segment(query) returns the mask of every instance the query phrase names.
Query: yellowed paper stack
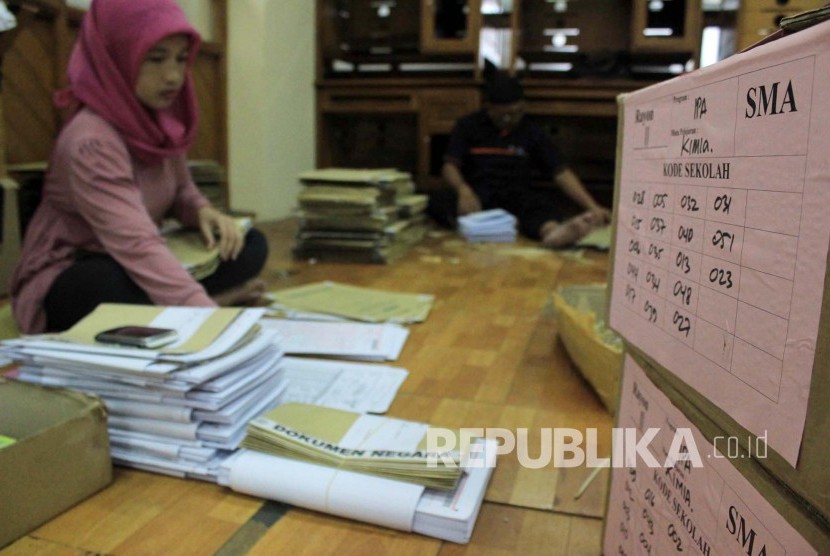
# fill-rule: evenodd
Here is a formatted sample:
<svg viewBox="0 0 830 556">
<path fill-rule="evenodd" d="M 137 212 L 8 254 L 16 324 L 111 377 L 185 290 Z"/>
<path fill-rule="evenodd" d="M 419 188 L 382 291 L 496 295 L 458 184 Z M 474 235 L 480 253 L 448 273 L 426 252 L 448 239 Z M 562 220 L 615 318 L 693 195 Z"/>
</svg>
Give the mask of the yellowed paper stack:
<svg viewBox="0 0 830 556">
<path fill-rule="evenodd" d="M 294 252 L 297 257 L 355 262 L 387 263 L 405 254 L 411 246 L 423 237 L 426 202 L 426 195 L 415 195 L 415 187 L 410 174 L 392 169 L 370 169 L 326 168 L 302 173 L 299 178 L 303 188 L 298 195 L 298 213 L 301 219 Z"/>
<path fill-rule="evenodd" d="M 434 301 L 434 294 L 395 292 L 336 283 L 331 281 L 323 281 L 292 288 L 287 288 L 271 292 L 274 303 L 272 310 L 279 316 L 290 318 L 294 316 L 310 318 L 310 313 L 367 322 L 415 323 L 425 321 Z"/>
<path fill-rule="evenodd" d="M 220 262 L 220 255 L 217 247 L 209 248 L 205 245 L 204 240 L 199 230 L 187 229 L 180 228 L 164 234 L 167 245 L 171 251 L 196 280 L 201 280 L 214 273 Z M 243 235 L 252 228 L 252 220 L 247 217 L 240 217 L 235 219 L 236 226 Z"/>
<path fill-rule="evenodd" d="M 463 451 L 428 454 L 426 441 L 429 426 L 421 423 L 300 403 L 287 403 L 252 421 L 241 446 L 251 449 L 297 460 L 423 485 L 432 488 L 447 489 L 454 488 L 462 473 L 461 461 L 464 456 Z"/>
</svg>

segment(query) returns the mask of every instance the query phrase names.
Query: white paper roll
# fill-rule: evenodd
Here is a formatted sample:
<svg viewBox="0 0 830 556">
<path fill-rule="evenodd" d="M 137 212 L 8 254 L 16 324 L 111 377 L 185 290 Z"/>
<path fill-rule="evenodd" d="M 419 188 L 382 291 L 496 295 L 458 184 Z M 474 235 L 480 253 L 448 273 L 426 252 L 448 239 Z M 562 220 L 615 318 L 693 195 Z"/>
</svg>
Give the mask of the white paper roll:
<svg viewBox="0 0 830 556">
<path fill-rule="evenodd" d="M 424 490 L 424 486 L 302 462 L 243 449 L 226 463 L 229 468 L 227 483 L 235 491 L 347 518 L 405 531 L 411 531 L 416 508 Z"/>
</svg>

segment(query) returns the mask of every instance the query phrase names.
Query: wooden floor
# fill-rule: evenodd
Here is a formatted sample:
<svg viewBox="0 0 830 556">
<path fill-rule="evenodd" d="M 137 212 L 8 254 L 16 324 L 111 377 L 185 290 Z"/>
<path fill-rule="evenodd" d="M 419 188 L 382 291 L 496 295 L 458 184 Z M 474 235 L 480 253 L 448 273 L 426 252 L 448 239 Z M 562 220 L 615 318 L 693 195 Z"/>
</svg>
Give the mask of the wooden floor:
<svg viewBox="0 0 830 556">
<path fill-rule="evenodd" d="M 426 322 L 410 326 L 410 336 L 399 360 L 393 363 L 410 371 L 388 415 L 452 427 L 528 428 L 531 458 L 539 457 L 542 428 L 599 428 L 600 456 L 608 454 L 612 419 L 569 361 L 558 338 L 549 294 L 560 285 L 606 281 L 607 256 L 595 253 L 575 254 L 544 251 L 525 241 L 514 245 L 469 245 L 451 232 L 433 232 L 404 258 L 390 265 L 326 264 L 292 260 L 290 253 L 295 223 L 290 220 L 259 226 L 270 237 L 271 255 L 264 275 L 274 289 L 325 280 L 390 290 L 435 294 L 436 302 Z M 471 541 L 467 546 L 384 529 L 241 495 L 213 484 L 167 477 L 116 467 L 112 485 L 0 551 L 0 555 L 149 554 L 432 555 L 600 555 L 608 472 L 602 472 L 579 499 L 574 496 L 591 469 L 547 466 L 534 470 L 521 467 L 515 454 L 500 457 Z"/>
</svg>

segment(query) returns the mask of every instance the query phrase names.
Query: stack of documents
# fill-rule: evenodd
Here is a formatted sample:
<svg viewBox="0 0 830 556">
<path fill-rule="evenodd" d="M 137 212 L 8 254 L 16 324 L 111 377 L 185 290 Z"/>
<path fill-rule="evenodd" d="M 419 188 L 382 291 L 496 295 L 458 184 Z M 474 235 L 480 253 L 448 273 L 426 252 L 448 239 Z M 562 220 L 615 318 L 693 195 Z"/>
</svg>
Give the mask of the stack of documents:
<svg viewBox="0 0 830 556">
<path fill-rule="evenodd" d="M 109 414 L 108 425 L 113 461 L 124 465 L 176 476 L 215 480 L 221 463 L 240 443 L 250 420 L 279 404 L 287 385 L 276 331 L 262 330 L 258 325 L 263 309 L 140 306 L 135 305 L 103 304 L 65 333 L 31 336 L 2 342 L 0 352 L 20 363 L 18 378 L 27 382 L 71 388 L 99 396 L 105 401 Z M 100 331 L 122 325 L 139 325 L 176 329 L 179 341 L 159 349 L 146 349 L 96 343 L 94 337 Z"/>
<path fill-rule="evenodd" d="M 254 450 L 301 461 L 407 482 L 411 482 L 438 489 L 454 489 L 461 475 L 460 463 L 468 456 L 463 450 L 453 450 L 440 453 L 429 453 L 427 444 L 428 424 L 299 403 L 286 403 L 251 421 L 242 446 Z M 455 434 L 454 438 L 459 439 L 461 434 Z"/>
<path fill-rule="evenodd" d="M 515 216 L 502 209 L 492 209 L 459 217 L 458 221 L 461 234 L 470 242 L 515 242 L 517 234 L 517 221 Z"/>
<path fill-rule="evenodd" d="M 453 490 L 442 490 L 426 488 L 422 485 L 379 477 L 267 454 L 243 448 L 224 462 L 220 470 L 219 483 L 236 491 L 342 517 L 409 532 L 413 532 L 457 543 L 466 543 L 470 540 L 489 481 L 496 463 L 497 442 L 491 439 L 475 441 L 470 451 L 471 457 L 463 467 L 463 475 Z"/>
<path fill-rule="evenodd" d="M 270 295 L 274 301 L 270 309 L 271 314 L 285 318 L 310 319 L 348 319 L 358 321 L 377 323 L 384 322 L 405 324 L 423 322 L 432 308 L 434 298 L 432 294 L 393 292 L 377 289 L 348 285 L 330 281 L 322 281 L 295 287 L 272 291 Z"/>
<path fill-rule="evenodd" d="M 426 196 L 417 194 L 410 174 L 392 169 L 362 169 L 328 168 L 302 173 L 299 178 L 303 187 L 298 196 L 300 223 L 294 252 L 298 257 L 355 262 L 388 263 L 404 254 L 424 236 Z"/>
</svg>

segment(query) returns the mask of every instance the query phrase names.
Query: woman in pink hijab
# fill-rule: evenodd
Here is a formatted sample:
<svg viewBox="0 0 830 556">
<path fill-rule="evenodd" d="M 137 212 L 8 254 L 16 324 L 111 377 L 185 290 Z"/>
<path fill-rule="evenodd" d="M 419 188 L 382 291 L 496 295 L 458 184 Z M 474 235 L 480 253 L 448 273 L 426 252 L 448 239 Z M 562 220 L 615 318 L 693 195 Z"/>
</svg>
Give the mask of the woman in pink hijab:
<svg viewBox="0 0 830 556">
<path fill-rule="evenodd" d="M 184 156 L 196 136 L 197 109 L 190 69 L 201 39 L 174 0 L 94 0 L 84 20 L 68 66 L 68 87 L 55 96 L 59 106 L 70 108 L 74 114 L 61 131 L 50 157 L 40 205 L 26 231 L 22 256 L 12 278 L 11 291 L 14 314 L 23 332 L 57 331 L 70 327 L 102 302 L 194 306 L 255 303 L 264 291 L 264 283 L 256 278 L 268 257 L 265 236 L 253 229 L 243 238 L 230 218 L 213 208 L 192 182 Z M 191 277 L 166 246 L 158 228 L 163 218 L 175 217 L 185 226 L 200 229 L 208 246 L 218 246 L 222 260 L 218 270 L 200 283 Z"/>
</svg>

